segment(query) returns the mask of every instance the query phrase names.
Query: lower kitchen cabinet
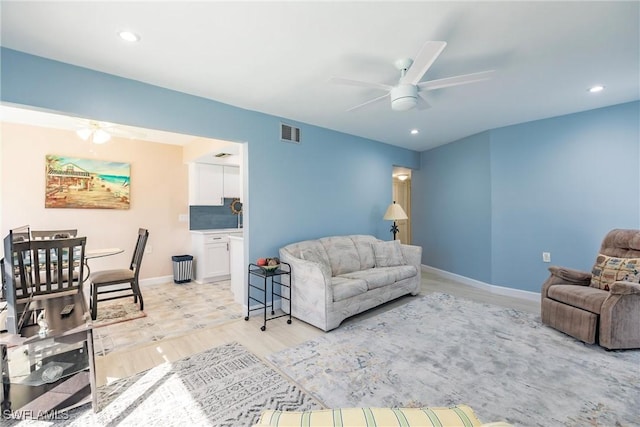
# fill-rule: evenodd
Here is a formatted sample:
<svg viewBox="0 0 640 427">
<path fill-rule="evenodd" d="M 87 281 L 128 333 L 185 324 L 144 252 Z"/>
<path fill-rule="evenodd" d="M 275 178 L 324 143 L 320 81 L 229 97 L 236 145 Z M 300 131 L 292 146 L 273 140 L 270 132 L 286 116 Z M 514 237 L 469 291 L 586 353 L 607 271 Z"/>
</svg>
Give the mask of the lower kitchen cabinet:
<svg viewBox="0 0 640 427">
<path fill-rule="evenodd" d="M 192 238 L 194 257 L 195 282 L 199 283 L 206 283 L 230 279 L 229 235 L 242 236 L 242 232 L 232 232 L 220 230 L 222 231 L 192 231 Z"/>
</svg>

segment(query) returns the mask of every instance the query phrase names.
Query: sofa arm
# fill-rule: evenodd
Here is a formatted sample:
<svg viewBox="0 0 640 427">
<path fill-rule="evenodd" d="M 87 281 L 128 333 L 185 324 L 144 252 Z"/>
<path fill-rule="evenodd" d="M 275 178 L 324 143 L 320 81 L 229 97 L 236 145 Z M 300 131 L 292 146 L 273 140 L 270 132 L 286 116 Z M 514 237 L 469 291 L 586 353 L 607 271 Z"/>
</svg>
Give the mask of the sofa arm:
<svg viewBox="0 0 640 427">
<path fill-rule="evenodd" d="M 610 289 L 610 294 L 619 295 L 623 295 L 640 294 L 640 283 L 631 282 L 623 281 L 618 281 L 613 283 Z"/>
<path fill-rule="evenodd" d="M 607 297 L 602 304 L 599 319 L 599 332 L 598 341 L 601 346 L 609 350 L 620 349 L 635 349 L 640 348 L 640 328 L 638 328 L 638 321 L 640 318 L 640 284 L 622 281 L 618 281 L 613 283 Z"/>
<path fill-rule="evenodd" d="M 413 245 L 401 244 L 402 254 L 404 258 L 407 265 L 414 265 L 420 271 L 422 251 L 422 247 Z"/>
<path fill-rule="evenodd" d="M 281 249 L 279 252 L 281 260 L 291 265 L 292 273 L 292 287 L 307 290 L 310 288 L 317 288 L 322 290 L 326 294 L 327 302 L 333 301 L 331 282 L 331 271 L 329 267 L 320 263 L 295 257 L 287 250 Z"/>
<path fill-rule="evenodd" d="M 559 279 L 566 284 L 575 284 L 584 286 L 589 285 L 592 277 L 591 273 L 581 271 L 569 268 L 554 266 L 548 267 L 551 275 Z"/>
<path fill-rule="evenodd" d="M 590 284 L 591 274 L 586 272 L 568 268 L 556 266 L 549 267 L 550 275 L 542 286 L 541 295 L 542 301 L 547 297 L 548 291 L 551 286 L 561 284 L 566 285 L 587 286 Z"/>
<path fill-rule="evenodd" d="M 333 289 L 331 285 L 331 271 L 329 267 L 320 263 L 299 258 L 293 255 L 290 251 L 281 248 L 279 252 L 281 261 L 288 263 L 291 267 L 291 283 L 292 315 L 297 318 L 322 329 L 326 330 L 327 309 L 333 304 Z"/>
</svg>

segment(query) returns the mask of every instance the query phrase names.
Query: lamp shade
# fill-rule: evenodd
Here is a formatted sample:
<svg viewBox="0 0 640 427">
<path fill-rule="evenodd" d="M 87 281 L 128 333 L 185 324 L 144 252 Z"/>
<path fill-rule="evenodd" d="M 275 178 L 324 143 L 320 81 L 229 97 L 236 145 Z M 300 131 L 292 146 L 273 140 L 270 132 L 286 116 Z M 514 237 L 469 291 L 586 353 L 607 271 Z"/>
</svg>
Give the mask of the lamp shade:
<svg viewBox="0 0 640 427">
<path fill-rule="evenodd" d="M 395 221 L 399 220 L 408 219 L 408 217 L 401 206 L 394 201 L 393 203 L 389 205 L 383 218 L 385 220 L 391 220 Z"/>
</svg>

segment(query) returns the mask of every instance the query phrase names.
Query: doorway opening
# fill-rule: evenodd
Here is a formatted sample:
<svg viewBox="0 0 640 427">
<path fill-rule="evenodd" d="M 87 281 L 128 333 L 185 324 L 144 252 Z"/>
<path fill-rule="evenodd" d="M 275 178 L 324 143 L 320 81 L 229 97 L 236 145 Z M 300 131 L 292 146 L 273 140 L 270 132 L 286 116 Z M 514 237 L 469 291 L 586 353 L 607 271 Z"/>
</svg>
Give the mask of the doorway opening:
<svg viewBox="0 0 640 427">
<path fill-rule="evenodd" d="M 407 219 L 397 221 L 398 230 L 397 239 L 404 244 L 411 244 L 411 169 L 394 166 L 392 174 L 392 192 L 393 200 L 402 207 L 407 216 Z"/>
</svg>

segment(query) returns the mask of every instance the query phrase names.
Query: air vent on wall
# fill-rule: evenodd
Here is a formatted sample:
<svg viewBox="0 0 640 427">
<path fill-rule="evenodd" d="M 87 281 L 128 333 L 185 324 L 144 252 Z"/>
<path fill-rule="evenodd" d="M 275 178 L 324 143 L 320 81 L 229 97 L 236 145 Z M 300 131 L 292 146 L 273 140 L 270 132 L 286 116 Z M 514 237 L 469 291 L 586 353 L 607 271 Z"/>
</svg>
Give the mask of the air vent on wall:
<svg viewBox="0 0 640 427">
<path fill-rule="evenodd" d="M 296 143 L 300 143 L 300 129 L 287 124 L 281 123 L 281 140 L 284 141 Z"/>
</svg>

